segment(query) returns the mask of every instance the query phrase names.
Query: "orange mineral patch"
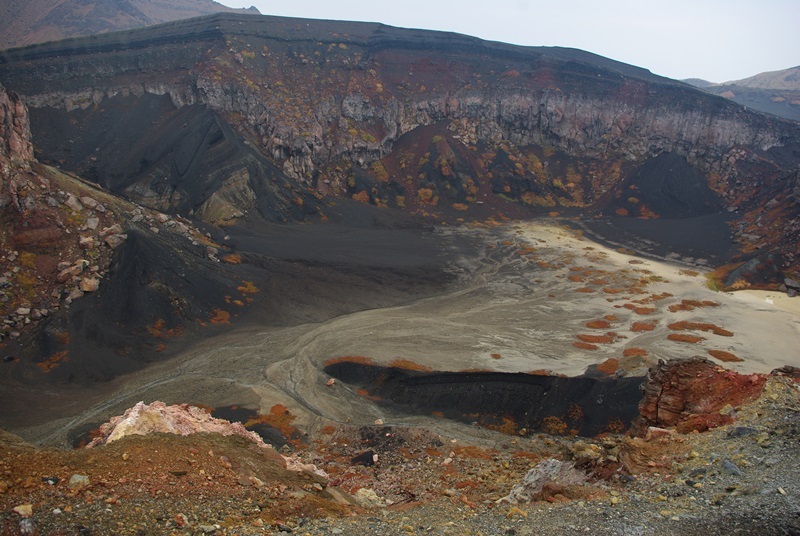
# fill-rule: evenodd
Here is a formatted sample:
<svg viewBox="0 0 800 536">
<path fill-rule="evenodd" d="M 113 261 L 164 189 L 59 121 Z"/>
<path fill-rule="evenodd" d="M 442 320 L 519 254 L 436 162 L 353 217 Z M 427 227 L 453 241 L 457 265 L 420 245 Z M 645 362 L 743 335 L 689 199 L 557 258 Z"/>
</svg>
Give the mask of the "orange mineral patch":
<svg viewBox="0 0 800 536">
<path fill-rule="evenodd" d="M 623 354 L 624 357 L 644 357 L 648 356 L 648 351 L 642 348 L 634 347 L 624 349 Z"/>
<path fill-rule="evenodd" d="M 690 330 L 711 332 L 720 336 L 732 337 L 733 333 L 720 327 L 710 323 L 706 323 L 685 321 L 680 321 L 668 325 L 669 329 L 676 331 Z"/>
<path fill-rule="evenodd" d="M 607 329 L 611 327 L 610 321 L 602 320 L 593 320 L 595 321 L 590 321 L 585 324 L 587 328 L 594 329 Z"/>
<path fill-rule="evenodd" d="M 729 352 L 721 350 L 714 350 L 712 349 L 707 352 L 714 358 L 724 362 L 741 362 L 745 360 Z"/>
<path fill-rule="evenodd" d="M 646 332 L 653 331 L 655 328 L 656 322 L 652 321 L 650 322 L 642 321 L 638 321 L 633 323 L 631 330 L 634 332 Z"/>
<path fill-rule="evenodd" d="M 587 350 L 598 350 L 599 348 L 597 345 L 581 341 L 576 341 L 572 343 L 572 345 L 577 348 Z"/>
<path fill-rule="evenodd" d="M 619 368 L 619 360 L 615 358 L 610 358 L 605 361 L 597 366 L 597 370 L 605 374 L 612 375 L 616 373 Z"/>
<path fill-rule="evenodd" d="M 705 301 L 683 299 L 680 304 L 674 304 L 669 306 L 668 309 L 670 312 L 687 311 L 691 311 L 697 308 L 712 307 L 717 307 L 721 305 L 717 302 L 704 300 Z"/>
</svg>

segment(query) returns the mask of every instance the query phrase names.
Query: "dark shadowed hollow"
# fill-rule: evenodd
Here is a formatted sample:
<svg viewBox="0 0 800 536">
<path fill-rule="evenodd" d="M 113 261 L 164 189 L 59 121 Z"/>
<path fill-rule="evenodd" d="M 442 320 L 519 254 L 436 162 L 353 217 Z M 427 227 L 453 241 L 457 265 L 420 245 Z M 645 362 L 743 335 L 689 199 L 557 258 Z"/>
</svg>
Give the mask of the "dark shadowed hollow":
<svg viewBox="0 0 800 536">
<path fill-rule="evenodd" d="M 371 398 L 379 404 L 392 406 L 401 411 L 426 415 L 432 414 L 494 428 L 513 428 L 515 432 L 576 433 L 583 436 L 592 436 L 606 432 L 619 432 L 628 428 L 638 413 L 638 405 L 641 398 L 641 377 L 617 378 L 565 377 L 512 373 L 482 372 L 424 372 L 343 361 L 325 366 L 326 373 L 360 389 L 360 393 Z"/>
</svg>

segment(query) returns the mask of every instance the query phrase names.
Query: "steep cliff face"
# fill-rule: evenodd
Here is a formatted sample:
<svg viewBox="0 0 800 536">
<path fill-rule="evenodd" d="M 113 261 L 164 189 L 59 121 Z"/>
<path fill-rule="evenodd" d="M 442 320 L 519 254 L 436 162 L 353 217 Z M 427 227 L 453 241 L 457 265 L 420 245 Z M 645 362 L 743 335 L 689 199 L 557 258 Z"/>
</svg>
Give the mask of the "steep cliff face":
<svg viewBox="0 0 800 536">
<path fill-rule="evenodd" d="M 104 121 L 115 122 L 114 98 L 140 102 L 152 95 L 168 96 L 174 111 L 194 106 L 235 129 L 223 137 L 242 149 L 231 159 L 190 172 L 171 158 L 158 163 L 145 158 L 121 172 L 120 191 L 143 203 L 166 210 L 189 211 L 215 222 L 227 216 L 256 209 L 271 219 L 315 217 L 324 212 L 314 200 L 332 196 L 405 209 L 422 215 L 474 218 L 525 211 L 603 211 L 637 217 L 684 217 L 716 211 L 752 211 L 776 197 L 800 161 L 800 126 L 751 112 L 733 103 L 639 69 L 573 49 L 515 47 L 451 34 L 397 29 L 374 24 L 220 15 L 127 33 L 27 48 L 3 55 L 0 76 L 38 110 L 33 132 L 46 157 L 86 173 L 89 149 L 72 153 Z M 780 251 L 792 266 L 797 258 L 798 208 L 795 201 L 779 198 L 783 231 L 755 244 L 744 220 L 738 229 L 741 243 Z M 64 136 L 45 135 L 50 118 L 60 113 L 64 124 L 84 121 L 81 128 L 64 129 Z M 263 159 L 275 167 L 270 173 L 241 173 L 248 158 Z M 137 138 L 125 157 L 145 152 L 148 135 Z M 194 147 L 196 156 L 214 151 L 210 142 Z M 108 181 L 116 171 L 99 169 L 97 181 Z M 123 125 L 112 135 L 128 141 Z M 103 153 L 105 148 L 91 141 L 88 148 Z M 205 184 L 198 195 L 189 184 Z M 656 188 L 649 183 L 651 175 L 659 175 Z"/>
<path fill-rule="evenodd" d="M 121 371 L 137 368 L 192 330 L 194 323 L 227 323 L 227 306 L 239 286 L 252 293 L 259 291 L 254 285 L 242 287 L 242 271 L 237 272 L 234 265 L 220 265 L 217 247 L 187 221 L 150 211 L 112 195 L 94 185 L 39 163 L 34 157 L 27 108 L 18 95 L 0 88 L 0 346 L 7 362 L 21 361 L 16 368 L 6 371 L 6 377 L 15 387 L 8 387 L 4 395 L 12 400 L 20 378 L 28 379 L 44 374 L 71 383 L 110 378 Z"/>
<path fill-rule="evenodd" d="M 33 157 L 33 150 L 31 139 L 30 127 L 27 108 L 17 94 L 8 92 L 0 83 L 0 162 L 4 174 L 9 173 L 11 165 L 20 165 L 25 166 Z"/>
</svg>

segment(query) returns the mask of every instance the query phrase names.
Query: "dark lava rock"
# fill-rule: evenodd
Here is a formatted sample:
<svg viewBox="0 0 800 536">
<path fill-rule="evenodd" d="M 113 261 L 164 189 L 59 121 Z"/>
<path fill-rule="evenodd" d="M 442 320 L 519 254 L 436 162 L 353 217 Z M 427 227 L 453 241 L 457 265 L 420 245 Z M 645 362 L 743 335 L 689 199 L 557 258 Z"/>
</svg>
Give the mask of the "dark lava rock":
<svg viewBox="0 0 800 536">
<path fill-rule="evenodd" d="M 755 434 L 759 431 L 753 428 L 741 426 L 737 426 L 728 432 L 728 437 L 731 438 L 740 437 Z"/>
<path fill-rule="evenodd" d="M 354 465 L 373 466 L 375 462 L 374 459 L 375 454 L 373 450 L 368 450 L 352 458 L 351 459 L 351 464 Z"/>
</svg>

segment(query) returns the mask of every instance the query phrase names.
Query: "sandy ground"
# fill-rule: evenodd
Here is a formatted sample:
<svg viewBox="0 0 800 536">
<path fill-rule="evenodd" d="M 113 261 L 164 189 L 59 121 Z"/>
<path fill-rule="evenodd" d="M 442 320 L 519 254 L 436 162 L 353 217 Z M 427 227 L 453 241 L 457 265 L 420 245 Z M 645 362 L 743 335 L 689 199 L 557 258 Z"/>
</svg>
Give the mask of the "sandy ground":
<svg viewBox="0 0 800 536">
<path fill-rule="evenodd" d="M 741 361 L 719 363 L 740 372 L 767 372 L 787 364 L 799 365 L 796 351 L 800 344 L 800 298 L 790 299 L 774 293 L 721 293 L 707 289 L 705 276 L 685 266 L 642 259 L 600 245 L 567 228 L 528 221 L 498 228 L 442 228 L 437 232 L 453 234 L 454 240 L 483 241 L 483 252 L 452 267 L 464 275 L 464 284 L 452 291 L 397 307 L 377 308 L 340 316 L 326 322 L 285 328 L 248 327 L 201 343 L 177 358 L 120 379 L 108 386 L 108 396 L 86 413 L 32 429 L 16 431 L 28 439 L 49 444 L 64 444 L 67 431 L 83 424 L 101 422 L 140 401 L 163 400 L 168 403 L 199 403 L 215 406 L 241 404 L 267 412 L 273 404 L 282 403 L 299 417 L 297 425 L 313 428 L 327 420 L 365 424 L 381 419 L 398 424 L 432 425 L 422 418 L 397 414 L 372 404 L 343 384 L 326 387 L 325 361 L 344 356 L 366 356 L 381 364 L 403 359 L 438 370 L 488 370 L 510 372 L 550 371 L 557 374 L 578 375 L 601 362 L 611 374 L 640 375 L 656 360 L 701 355 L 713 360 L 708 351 L 725 351 Z M 685 331 L 669 327 L 680 321 L 691 323 Z M 672 335 L 695 337 L 692 343 L 668 338 Z"/>
</svg>

